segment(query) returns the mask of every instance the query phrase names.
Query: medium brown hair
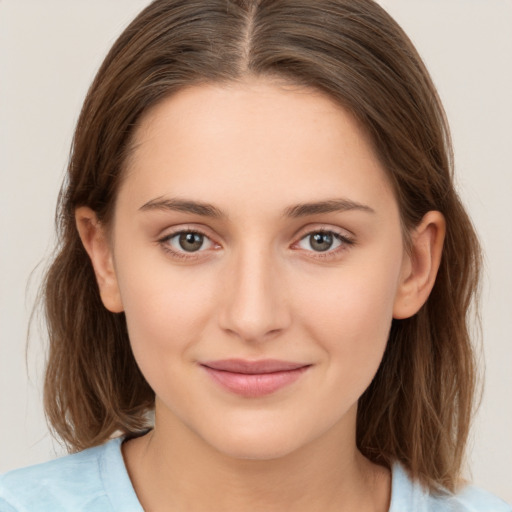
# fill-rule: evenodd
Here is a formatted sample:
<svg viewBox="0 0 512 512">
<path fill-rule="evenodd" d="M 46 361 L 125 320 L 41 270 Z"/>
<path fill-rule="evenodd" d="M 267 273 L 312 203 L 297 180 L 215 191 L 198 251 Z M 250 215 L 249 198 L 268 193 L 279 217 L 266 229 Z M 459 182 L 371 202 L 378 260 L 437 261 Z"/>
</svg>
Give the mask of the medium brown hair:
<svg viewBox="0 0 512 512">
<path fill-rule="evenodd" d="M 406 234 L 432 209 L 444 213 L 447 229 L 442 261 L 433 291 L 423 308 L 410 319 L 393 320 L 387 348 L 376 376 L 359 401 L 357 424 L 357 444 L 362 453 L 374 462 L 388 466 L 399 460 L 414 477 L 430 487 L 454 490 L 459 480 L 473 406 L 475 383 L 474 355 L 468 332 L 468 310 L 479 283 L 480 250 L 472 225 L 458 198 L 452 182 L 452 149 L 444 112 L 431 79 L 412 43 L 389 15 L 372 0 L 158 0 L 150 4 L 122 33 L 105 59 L 87 95 L 75 133 L 67 176 L 60 195 L 57 217 L 60 244 L 56 256 L 45 278 L 44 298 L 50 344 L 45 384 L 45 409 L 51 426 L 73 451 L 100 444 L 115 434 L 136 434 L 148 426 L 148 413 L 154 406 L 154 394 L 137 367 L 131 351 L 124 314 L 113 314 L 103 307 L 91 263 L 81 243 L 74 220 L 75 208 L 85 205 L 93 209 L 108 227 L 134 130 L 146 110 L 179 89 L 201 83 L 224 83 L 250 76 L 277 77 L 321 91 L 350 111 L 365 129 L 393 185 Z"/>
</svg>

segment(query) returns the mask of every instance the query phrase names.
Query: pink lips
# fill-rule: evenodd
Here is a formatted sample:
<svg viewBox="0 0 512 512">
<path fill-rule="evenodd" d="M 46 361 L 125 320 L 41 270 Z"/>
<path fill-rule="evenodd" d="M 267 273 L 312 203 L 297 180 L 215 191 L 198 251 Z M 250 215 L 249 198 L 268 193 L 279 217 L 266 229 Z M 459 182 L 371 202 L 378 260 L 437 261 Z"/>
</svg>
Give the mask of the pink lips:
<svg viewBox="0 0 512 512">
<path fill-rule="evenodd" d="M 229 360 L 209 361 L 200 364 L 216 382 L 228 390 L 244 397 L 258 397 L 270 394 L 296 381 L 310 365 L 299 363 L 268 359 L 257 361 L 250 361 L 238 359 L 227 359 Z"/>
</svg>

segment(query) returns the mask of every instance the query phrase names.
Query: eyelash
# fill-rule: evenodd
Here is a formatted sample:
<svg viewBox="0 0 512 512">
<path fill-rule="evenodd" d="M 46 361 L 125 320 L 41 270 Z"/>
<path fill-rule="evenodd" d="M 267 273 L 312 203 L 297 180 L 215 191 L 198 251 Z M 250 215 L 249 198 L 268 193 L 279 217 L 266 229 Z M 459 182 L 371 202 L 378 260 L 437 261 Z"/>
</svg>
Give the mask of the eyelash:
<svg viewBox="0 0 512 512">
<path fill-rule="evenodd" d="M 328 249 L 324 252 L 320 251 L 307 251 L 314 254 L 314 258 L 321 259 L 330 259 L 335 257 L 355 244 L 355 240 L 336 231 L 323 228 L 319 228 L 308 232 L 301 237 L 294 245 L 296 245 L 302 241 L 315 234 L 325 234 L 332 235 L 341 245 L 333 250 Z M 191 261 L 197 259 L 202 251 L 195 251 L 188 253 L 174 250 L 169 246 L 168 242 L 179 235 L 186 234 L 197 234 L 202 236 L 209 240 L 211 238 L 205 233 L 196 229 L 183 229 L 169 234 L 157 240 L 165 251 L 175 258 Z"/>
<path fill-rule="evenodd" d="M 203 252 L 201 251 L 191 252 L 189 253 L 177 251 L 171 248 L 168 243 L 171 240 L 175 237 L 182 234 L 197 234 L 202 236 L 208 239 L 210 239 L 206 233 L 196 229 L 183 229 L 178 231 L 171 233 L 165 236 L 158 240 L 158 242 L 167 253 L 176 258 L 184 260 L 194 260 L 198 258 L 197 253 Z"/>
<path fill-rule="evenodd" d="M 340 253 L 345 251 L 355 244 L 355 240 L 336 231 L 323 228 L 319 228 L 308 232 L 301 237 L 298 242 L 294 243 L 295 246 L 302 241 L 316 234 L 325 234 L 330 235 L 341 244 L 333 250 L 329 249 L 325 251 L 307 251 L 314 254 L 314 258 L 321 259 L 331 259 L 337 257 Z"/>
</svg>

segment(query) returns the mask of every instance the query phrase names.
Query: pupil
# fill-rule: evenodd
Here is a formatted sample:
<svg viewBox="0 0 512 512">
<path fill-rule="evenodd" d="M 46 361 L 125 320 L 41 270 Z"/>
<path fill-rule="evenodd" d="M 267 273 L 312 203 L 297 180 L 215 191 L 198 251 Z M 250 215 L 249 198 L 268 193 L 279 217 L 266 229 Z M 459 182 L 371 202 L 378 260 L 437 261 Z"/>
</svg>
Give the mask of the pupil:
<svg viewBox="0 0 512 512">
<path fill-rule="evenodd" d="M 331 247 L 333 242 L 333 236 L 327 233 L 317 233 L 312 236 L 312 241 L 311 245 L 313 249 L 320 251 L 326 251 Z"/>
<path fill-rule="evenodd" d="M 203 241 L 203 235 L 196 233 L 186 233 L 180 235 L 179 240 L 180 245 L 185 251 L 192 252 L 196 251 L 201 248 Z"/>
</svg>

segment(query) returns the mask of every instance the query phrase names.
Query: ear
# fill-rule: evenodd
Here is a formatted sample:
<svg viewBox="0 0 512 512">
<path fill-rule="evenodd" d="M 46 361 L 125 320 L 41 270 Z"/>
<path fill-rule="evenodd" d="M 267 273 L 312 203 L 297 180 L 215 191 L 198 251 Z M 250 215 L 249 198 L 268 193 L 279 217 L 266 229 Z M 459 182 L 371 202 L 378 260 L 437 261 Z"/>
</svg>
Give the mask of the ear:
<svg viewBox="0 0 512 512">
<path fill-rule="evenodd" d="M 393 311 L 393 317 L 397 319 L 408 318 L 416 314 L 426 301 L 434 285 L 441 259 L 446 227 L 444 216 L 439 211 L 429 211 L 423 218 L 421 222 L 411 233 L 411 247 L 403 262 L 399 285 L 395 299 Z"/>
<path fill-rule="evenodd" d="M 95 212 L 91 209 L 87 207 L 80 207 L 75 210 L 75 219 L 77 228 L 83 245 L 91 260 L 94 270 L 99 288 L 101 298 L 104 305 L 108 310 L 115 313 L 122 312 L 124 309 L 122 303 L 113 261 L 112 251 L 105 228 L 99 221 Z"/>
</svg>

